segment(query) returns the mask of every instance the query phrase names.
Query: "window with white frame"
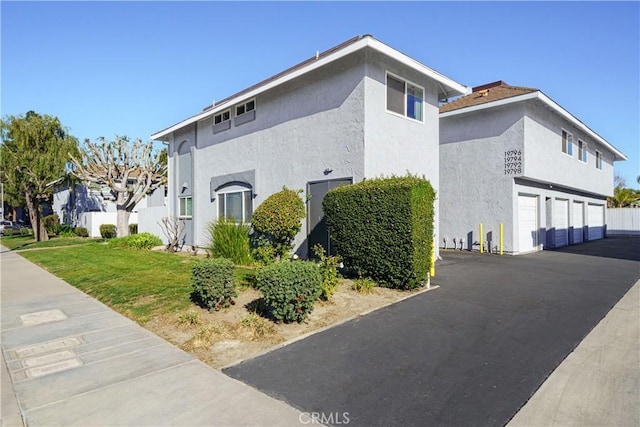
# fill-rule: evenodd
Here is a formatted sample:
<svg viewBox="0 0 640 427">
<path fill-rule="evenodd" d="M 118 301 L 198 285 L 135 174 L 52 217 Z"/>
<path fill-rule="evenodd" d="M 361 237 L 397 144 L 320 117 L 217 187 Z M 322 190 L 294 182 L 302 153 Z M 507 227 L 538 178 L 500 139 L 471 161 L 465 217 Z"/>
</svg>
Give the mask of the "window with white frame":
<svg viewBox="0 0 640 427">
<path fill-rule="evenodd" d="M 572 156 L 573 144 L 573 135 L 564 130 L 562 130 L 562 152 L 570 156 Z"/>
<path fill-rule="evenodd" d="M 251 111 L 255 110 L 255 100 L 251 100 L 243 104 L 236 106 L 236 116 L 240 116 Z"/>
<path fill-rule="evenodd" d="M 214 115 L 214 125 L 217 125 L 230 120 L 230 110 L 226 110 L 226 111 Z"/>
<path fill-rule="evenodd" d="M 223 218 L 238 223 L 250 223 L 253 209 L 253 197 L 252 190 L 242 186 L 232 185 L 222 189 L 217 192 L 218 208 L 218 218 Z"/>
<path fill-rule="evenodd" d="M 579 160 L 585 163 L 587 162 L 587 149 L 586 144 L 582 140 L 578 140 L 578 150 L 579 148 L 578 156 Z"/>
<path fill-rule="evenodd" d="M 603 165 L 602 162 L 602 153 L 598 151 L 595 152 L 596 156 L 596 168 L 600 170 L 602 170 Z"/>
<path fill-rule="evenodd" d="M 192 216 L 192 199 L 191 195 L 186 197 L 180 197 L 179 200 L 179 217 L 186 218 L 191 218 Z"/>
<path fill-rule="evenodd" d="M 419 121 L 423 122 L 423 112 L 424 88 L 405 80 L 387 73 L 386 78 L 387 95 L 386 106 L 387 110 L 394 113 Z"/>
</svg>

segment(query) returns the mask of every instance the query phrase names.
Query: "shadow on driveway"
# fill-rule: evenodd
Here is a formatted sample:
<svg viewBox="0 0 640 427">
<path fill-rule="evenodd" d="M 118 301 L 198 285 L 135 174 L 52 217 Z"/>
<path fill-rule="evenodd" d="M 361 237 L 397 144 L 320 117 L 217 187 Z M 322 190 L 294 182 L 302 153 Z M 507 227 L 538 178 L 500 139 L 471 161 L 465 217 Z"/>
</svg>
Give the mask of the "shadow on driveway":
<svg viewBox="0 0 640 427">
<path fill-rule="evenodd" d="M 322 414 L 329 424 L 339 424 L 347 413 L 350 426 L 505 425 L 533 394 L 550 374 L 595 326 L 640 277 L 640 263 L 629 259 L 554 251 L 544 251 L 516 257 L 445 252 L 434 281 L 442 288 L 409 299 L 230 368 L 224 372 L 304 411 Z M 623 254 L 633 250 L 634 240 L 606 238 L 600 248 L 604 254 Z"/>
</svg>

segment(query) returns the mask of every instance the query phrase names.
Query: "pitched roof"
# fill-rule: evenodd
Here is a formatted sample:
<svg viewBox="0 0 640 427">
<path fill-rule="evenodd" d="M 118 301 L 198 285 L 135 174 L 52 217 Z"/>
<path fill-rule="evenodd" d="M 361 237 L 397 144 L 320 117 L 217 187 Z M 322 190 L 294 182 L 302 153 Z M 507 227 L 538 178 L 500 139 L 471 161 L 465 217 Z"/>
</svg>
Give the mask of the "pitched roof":
<svg viewBox="0 0 640 427">
<path fill-rule="evenodd" d="M 392 48 L 377 40 L 371 35 L 357 36 L 312 57 L 265 80 L 207 107 L 201 112 L 165 129 L 151 135 L 151 140 L 166 140 L 169 135 L 176 130 L 193 123 L 211 116 L 228 108 L 235 103 L 243 102 L 265 91 L 289 81 L 359 50 L 366 48 L 372 49 L 385 55 L 437 81 L 440 91 L 438 95 L 440 99 L 456 96 L 468 93 L 467 87 L 422 64 L 414 59 Z"/>
<path fill-rule="evenodd" d="M 498 81 L 479 86 L 473 88 L 471 94 L 463 96 L 440 107 L 440 112 L 442 113 L 472 106 L 483 104 L 508 98 L 525 94 L 540 91 L 537 89 L 524 87 L 512 86 L 502 81 Z"/>
</svg>

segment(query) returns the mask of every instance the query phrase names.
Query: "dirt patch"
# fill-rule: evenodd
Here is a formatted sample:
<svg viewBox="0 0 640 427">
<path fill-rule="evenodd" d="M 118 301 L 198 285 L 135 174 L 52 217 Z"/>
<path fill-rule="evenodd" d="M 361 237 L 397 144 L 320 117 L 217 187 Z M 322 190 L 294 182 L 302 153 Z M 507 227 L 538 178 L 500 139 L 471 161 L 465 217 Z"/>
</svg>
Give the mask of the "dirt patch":
<svg viewBox="0 0 640 427">
<path fill-rule="evenodd" d="M 155 318 L 145 324 L 146 328 L 190 353 L 215 368 L 227 366 L 263 353 L 279 345 L 327 327 L 364 314 L 427 290 L 423 288 L 412 291 L 401 291 L 376 287 L 373 293 L 363 294 L 351 290 L 351 280 L 344 280 L 329 302 L 317 301 L 313 311 L 305 322 L 287 324 L 274 322 L 260 315 L 261 295 L 259 291 L 252 289 L 241 290 L 233 305 L 226 309 L 210 312 L 194 305 L 188 310 Z"/>
</svg>

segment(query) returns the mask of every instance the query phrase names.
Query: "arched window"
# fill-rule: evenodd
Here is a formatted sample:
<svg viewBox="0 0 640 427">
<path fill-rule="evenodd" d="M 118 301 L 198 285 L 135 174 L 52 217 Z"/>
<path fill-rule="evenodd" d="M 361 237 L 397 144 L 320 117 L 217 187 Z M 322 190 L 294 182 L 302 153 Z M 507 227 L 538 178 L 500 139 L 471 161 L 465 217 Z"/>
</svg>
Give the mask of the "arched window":
<svg viewBox="0 0 640 427">
<path fill-rule="evenodd" d="M 234 182 L 223 185 L 216 190 L 218 205 L 218 218 L 224 218 L 239 223 L 247 223 L 251 221 L 253 209 L 253 192 L 251 186 L 245 183 Z"/>
</svg>

